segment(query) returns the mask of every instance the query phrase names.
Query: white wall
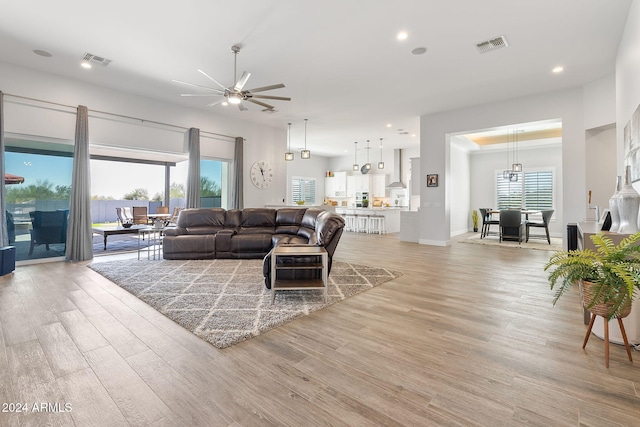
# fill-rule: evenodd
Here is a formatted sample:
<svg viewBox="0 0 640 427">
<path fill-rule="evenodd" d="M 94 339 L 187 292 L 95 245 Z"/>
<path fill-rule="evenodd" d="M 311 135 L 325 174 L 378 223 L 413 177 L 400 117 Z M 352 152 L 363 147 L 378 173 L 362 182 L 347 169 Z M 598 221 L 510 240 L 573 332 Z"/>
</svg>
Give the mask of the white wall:
<svg viewBox="0 0 640 427">
<path fill-rule="evenodd" d="M 469 153 L 455 144 L 454 140 L 451 147 L 451 171 L 449 183 L 453 189 L 451 197 L 451 215 L 450 219 L 452 236 L 466 233 L 472 229 L 471 213 L 472 205 L 470 202 L 472 191 L 473 181 L 471 177 L 471 166 Z M 430 190 L 435 188 L 427 188 L 426 194 L 430 194 Z"/>
<path fill-rule="evenodd" d="M 504 170 L 507 165 L 505 151 L 476 151 L 471 154 L 470 168 L 471 194 L 471 208 L 476 209 L 483 207 L 496 207 L 497 203 L 495 187 L 495 172 Z M 555 236 L 562 236 L 565 227 L 563 219 L 563 200 L 562 145 L 556 145 L 526 148 L 520 148 L 518 152 L 518 159 L 523 165 L 525 171 L 550 167 L 555 170 L 555 189 L 554 200 L 555 212 L 550 225 L 550 233 Z"/>
<path fill-rule="evenodd" d="M 216 115 L 213 110 L 193 109 L 152 99 L 31 70 L 0 62 L 0 88 L 5 94 L 5 133 L 73 140 L 75 129 L 75 106 L 86 105 L 90 111 L 89 137 L 91 142 L 118 147 L 132 147 L 172 153 L 185 153 L 185 135 L 187 130 L 101 115 L 97 111 L 112 113 L 189 128 L 194 127 L 201 129 L 201 152 L 203 156 L 230 159 L 233 152 L 233 143 L 228 139 L 214 138 L 206 132 L 244 137 L 244 200 L 246 208 L 281 202 L 286 192 L 286 167 L 283 154 L 286 149 L 286 127 L 280 129 L 251 123 L 241 119 L 241 112 L 238 119 Z M 250 183 L 249 172 L 251 164 L 259 159 L 269 161 L 276 172 L 273 184 L 266 190 L 257 189 Z M 48 104 L 20 100 L 9 95 L 34 98 L 70 106 L 74 108 L 59 107 Z"/>
<path fill-rule="evenodd" d="M 584 128 L 589 129 L 598 128 L 615 123 L 616 100 L 615 87 L 615 74 L 611 74 L 592 82 L 583 87 L 584 106 Z"/>
<path fill-rule="evenodd" d="M 623 143 L 624 129 L 631 116 L 640 103 L 640 63 L 640 56 L 637 52 L 640 48 L 640 0 L 634 0 L 630 8 L 625 28 L 616 58 L 616 106 L 617 146 L 618 160 L 617 165 L 618 175 L 623 175 L 623 168 L 624 147 Z"/>
<path fill-rule="evenodd" d="M 609 199 L 615 191 L 616 175 L 617 177 L 616 129 L 614 124 L 586 131 L 586 185 L 587 189 L 592 191 L 592 206 L 600 206 L 600 212 L 608 208 Z"/>
</svg>

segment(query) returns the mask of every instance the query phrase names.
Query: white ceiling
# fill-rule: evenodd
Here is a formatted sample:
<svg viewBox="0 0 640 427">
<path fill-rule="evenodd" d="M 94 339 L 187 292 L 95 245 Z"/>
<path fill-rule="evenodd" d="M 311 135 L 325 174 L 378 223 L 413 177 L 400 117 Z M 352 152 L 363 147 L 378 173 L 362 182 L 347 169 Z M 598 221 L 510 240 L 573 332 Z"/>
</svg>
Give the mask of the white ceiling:
<svg viewBox="0 0 640 427">
<path fill-rule="evenodd" d="M 357 1 L 243 0 L 228 1 L 182 0 L 113 0 L 106 2 L 89 2 L 85 0 L 43 0 L 19 1 L 0 0 L 4 4 L 0 18 L 0 60 L 195 108 L 209 108 L 213 114 L 230 115 L 284 129 L 292 122 L 292 147 L 299 147 L 303 139 L 303 119 L 308 118 L 307 145 L 314 154 L 339 155 L 353 147 L 353 142 L 371 140 L 375 146 L 381 137 L 389 149 L 419 146 L 419 116 L 509 98 L 579 86 L 614 72 L 614 61 L 631 0 L 547 0 L 525 1 L 501 0 L 379 0 Z M 287 87 L 263 94 L 292 97 L 292 102 L 274 101 L 277 113 L 264 113 L 258 105 L 248 104 L 249 112 L 230 106 L 203 107 L 215 98 L 184 98 L 179 93 L 191 92 L 171 79 L 209 85 L 209 81 L 195 70 L 200 69 L 229 86 L 233 79 L 233 55 L 230 47 L 236 43 L 244 46 L 238 57 L 238 74 L 245 70 L 253 73 L 245 89 L 283 82 Z M 483 54 L 478 53 L 476 44 L 504 34 L 510 47 Z M 111 59 L 111 65 L 86 70 L 78 66 L 85 52 Z M 54 56 L 47 58 L 33 54 L 34 49 L 46 50 Z M 425 55 L 410 54 L 417 46 L 429 49 Z M 406 31 L 409 37 L 402 42 L 395 38 L 399 31 Z M 552 67 L 564 65 L 563 74 L 552 74 Z M 399 135 L 399 128 L 410 134 Z"/>
</svg>

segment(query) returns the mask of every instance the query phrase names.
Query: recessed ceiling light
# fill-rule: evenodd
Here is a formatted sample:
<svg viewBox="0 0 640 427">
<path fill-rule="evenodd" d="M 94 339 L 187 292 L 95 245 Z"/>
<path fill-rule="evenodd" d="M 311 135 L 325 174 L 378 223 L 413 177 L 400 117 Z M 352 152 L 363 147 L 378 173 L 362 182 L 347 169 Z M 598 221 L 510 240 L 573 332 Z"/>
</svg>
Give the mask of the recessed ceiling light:
<svg viewBox="0 0 640 427">
<path fill-rule="evenodd" d="M 33 50 L 34 53 L 40 56 L 45 57 L 52 57 L 52 54 L 46 51 L 42 50 L 41 50 L 35 49 L 37 50 Z"/>
<path fill-rule="evenodd" d="M 226 106 L 228 106 L 228 102 L 225 101 L 221 103 L 221 105 Z"/>
<path fill-rule="evenodd" d="M 419 47 L 414 49 L 410 52 L 414 55 L 421 55 L 427 52 L 427 48 L 423 47 Z"/>
<path fill-rule="evenodd" d="M 86 69 L 91 69 L 92 67 L 92 65 L 88 62 L 84 61 L 82 62 L 81 63 L 81 67 L 85 68 Z"/>
<path fill-rule="evenodd" d="M 412 134 L 411 137 L 416 137 L 416 134 Z"/>
<path fill-rule="evenodd" d="M 553 74 L 554 73 L 559 73 L 563 72 L 564 68 L 563 66 L 558 66 L 552 69 Z"/>
<path fill-rule="evenodd" d="M 397 39 L 400 40 L 406 40 L 408 37 L 408 33 L 404 32 L 400 32 L 399 34 L 398 32 Z"/>
<path fill-rule="evenodd" d="M 388 128 L 392 127 L 392 124 L 390 123 L 385 126 Z"/>
</svg>

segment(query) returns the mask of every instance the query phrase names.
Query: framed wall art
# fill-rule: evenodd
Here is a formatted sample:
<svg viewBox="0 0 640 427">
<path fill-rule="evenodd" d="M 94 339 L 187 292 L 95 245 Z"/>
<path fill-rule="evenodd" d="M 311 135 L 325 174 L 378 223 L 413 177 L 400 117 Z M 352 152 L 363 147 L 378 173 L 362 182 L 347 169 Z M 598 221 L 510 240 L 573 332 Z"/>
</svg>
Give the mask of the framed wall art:
<svg viewBox="0 0 640 427">
<path fill-rule="evenodd" d="M 438 174 L 428 174 L 427 177 L 427 187 L 438 187 Z"/>
</svg>

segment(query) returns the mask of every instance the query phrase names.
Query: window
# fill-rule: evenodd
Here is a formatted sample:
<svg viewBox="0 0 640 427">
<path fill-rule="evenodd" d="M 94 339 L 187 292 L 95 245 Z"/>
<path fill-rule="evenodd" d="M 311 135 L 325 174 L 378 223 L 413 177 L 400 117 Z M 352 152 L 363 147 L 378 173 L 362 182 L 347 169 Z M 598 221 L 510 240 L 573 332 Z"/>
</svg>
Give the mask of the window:
<svg viewBox="0 0 640 427">
<path fill-rule="evenodd" d="M 500 209 L 519 208 L 531 210 L 544 210 L 553 209 L 554 175 L 553 170 L 540 170 L 538 171 L 531 171 L 518 174 L 518 181 L 512 181 L 508 178 L 504 178 L 502 170 L 496 173 L 497 207 Z"/>
<path fill-rule="evenodd" d="M 15 176 L 15 180 L 8 183 L 5 177 L 6 188 L 5 206 L 7 219 L 7 231 L 10 244 L 16 247 L 16 261 L 24 261 L 42 258 L 63 257 L 65 253 L 64 237 L 66 237 L 67 219 L 70 200 L 73 159 L 73 146 L 69 145 L 38 141 L 14 140 L 8 139 L 5 151 L 5 171 Z M 48 216 L 48 234 L 55 233 L 62 238 L 50 239 L 50 235 L 45 236 L 51 244 L 38 244 L 38 240 L 32 240 L 32 236 L 39 236 L 38 217 L 42 218 L 42 211 L 56 211 L 53 216 Z"/>
<path fill-rule="evenodd" d="M 303 201 L 308 204 L 315 204 L 315 189 L 316 185 L 315 178 L 293 177 L 292 180 L 292 202 L 295 203 L 299 201 Z"/>
</svg>

